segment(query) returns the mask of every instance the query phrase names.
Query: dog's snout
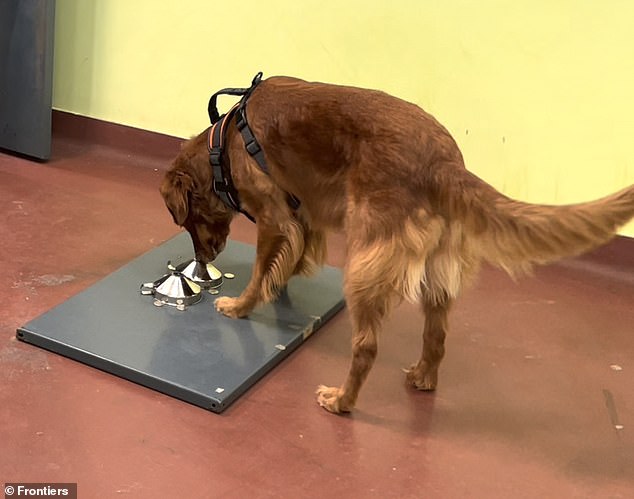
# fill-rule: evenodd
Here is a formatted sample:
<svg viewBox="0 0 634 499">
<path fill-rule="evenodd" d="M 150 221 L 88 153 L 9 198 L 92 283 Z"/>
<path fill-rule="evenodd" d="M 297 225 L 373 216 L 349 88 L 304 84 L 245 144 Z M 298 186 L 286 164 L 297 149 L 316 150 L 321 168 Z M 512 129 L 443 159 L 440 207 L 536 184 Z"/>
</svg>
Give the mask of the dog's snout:
<svg viewBox="0 0 634 499">
<path fill-rule="evenodd" d="M 202 263 L 206 264 L 210 263 L 214 261 L 218 254 L 219 253 L 214 250 L 210 250 L 212 251 L 197 251 L 195 252 L 196 260 Z"/>
</svg>

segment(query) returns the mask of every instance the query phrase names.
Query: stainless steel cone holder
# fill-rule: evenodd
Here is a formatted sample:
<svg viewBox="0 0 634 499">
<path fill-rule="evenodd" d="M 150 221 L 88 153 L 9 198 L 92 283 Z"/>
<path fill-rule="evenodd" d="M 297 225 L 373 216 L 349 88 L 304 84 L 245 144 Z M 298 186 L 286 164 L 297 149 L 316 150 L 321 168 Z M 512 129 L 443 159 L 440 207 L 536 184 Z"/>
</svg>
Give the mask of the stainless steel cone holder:
<svg viewBox="0 0 634 499">
<path fill-rule="evenodd" d="M 195 260 L 191 260 L 175 266 L 168 262 L 168 273 L 153 282 L 143 283 L 140 288 L 141 295 L 154 295 L 154 305 L 159 307 L 164 305 L 173 306 L 182 311 L 191 305 L 198 303 L 202 298 L 202 289 L 218 288 L 223 282 L 222 273 L 210 263 L 205 264 Z"/>
</svg>

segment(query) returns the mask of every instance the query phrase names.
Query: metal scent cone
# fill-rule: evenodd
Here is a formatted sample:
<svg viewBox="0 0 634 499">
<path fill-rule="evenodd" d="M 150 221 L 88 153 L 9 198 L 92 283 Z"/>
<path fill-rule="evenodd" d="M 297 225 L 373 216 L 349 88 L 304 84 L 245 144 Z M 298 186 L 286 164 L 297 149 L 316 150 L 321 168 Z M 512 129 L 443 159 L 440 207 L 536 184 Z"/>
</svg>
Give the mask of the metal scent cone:
<svg viewBox="0 0 634 499">
<path fill-rule="evenodd" d="M 220 286 L 223 282 L 222 273 L 214 266 L 210 263 L 205 264 L 196 260 L 191 260 L 181 264 L 176 267 L 176 270 L 195 283 L 204 288 L 215 288 Z"/>
<path fill-rule="evenodd" d="M 155 299 L 155 305 L 171 305 L 183 310 L 187 306 L 195 304 L 202 299 L 201 287 L 180 272 L 176 271 L 172 271 L 154 282 L 141 285 L 141 294 L 153 294 Z"/>
</svg>

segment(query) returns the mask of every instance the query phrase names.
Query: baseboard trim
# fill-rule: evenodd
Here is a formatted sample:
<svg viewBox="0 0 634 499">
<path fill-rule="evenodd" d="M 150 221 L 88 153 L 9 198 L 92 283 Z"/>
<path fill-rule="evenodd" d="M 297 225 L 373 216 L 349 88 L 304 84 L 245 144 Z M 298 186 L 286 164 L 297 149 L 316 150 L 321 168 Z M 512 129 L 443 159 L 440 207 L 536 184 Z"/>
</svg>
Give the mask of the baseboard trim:
<svg viewBox="0 0 634 499">
<path fill-rule="evenodd" d="M 118 124 L 54 109 L 52 113 L 52 129 L 53 137 L 69 139 L 83 143 L 94 144 L 111 147 L 123 150 L 131 154 L 135 154 L 170 159 L 176 156 L 184 139 L 172 136 Z"/>
</svg>

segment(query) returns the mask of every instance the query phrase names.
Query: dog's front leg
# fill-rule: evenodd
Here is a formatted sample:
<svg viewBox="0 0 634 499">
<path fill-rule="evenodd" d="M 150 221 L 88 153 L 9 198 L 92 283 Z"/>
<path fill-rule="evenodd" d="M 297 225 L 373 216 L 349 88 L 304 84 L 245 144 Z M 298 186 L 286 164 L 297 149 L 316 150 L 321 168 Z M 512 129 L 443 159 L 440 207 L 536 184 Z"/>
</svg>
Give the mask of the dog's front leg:
<svg viewBox="0 0 634 499">
<path fill-rule="evenodd" d="M 258 223 L 258 235 L 256 251 L 256 257 L 251 278 L 246 288 L 239 297 L 220 297 L 215 302 L 216 309 L 225 315 L 234 318 L 247 316 L 257 304 L 270 302 L 277 298 L 279 292 L 286 284 L 293 273 L 303 253 L 304 247 L 303 231 L 300 225 L 292 219 L 274 226 Z"/>
</svg>

